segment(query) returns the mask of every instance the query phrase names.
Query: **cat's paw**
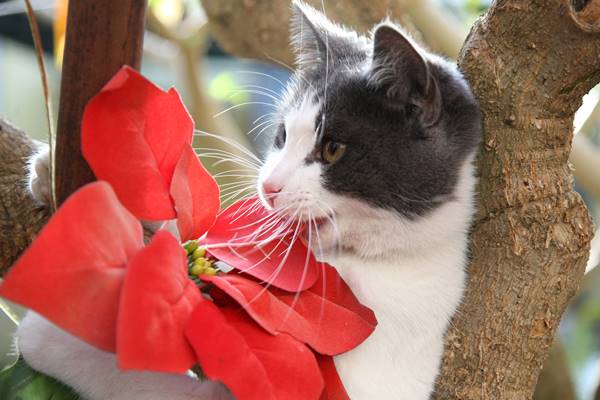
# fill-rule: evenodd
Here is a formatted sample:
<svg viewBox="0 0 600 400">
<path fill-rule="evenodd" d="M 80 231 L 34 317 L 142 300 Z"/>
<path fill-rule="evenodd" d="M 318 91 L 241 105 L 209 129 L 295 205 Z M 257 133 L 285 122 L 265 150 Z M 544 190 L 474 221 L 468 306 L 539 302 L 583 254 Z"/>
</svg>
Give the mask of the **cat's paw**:
<svg viewBox="0 0 600 400">
<path fill-rule="evenodd" d="M 50 166 L 49 164 L 50 154 L 48 146 L 45 146 L 31 158 L 29 165 L 28 182 L 29 190 L 33 198 L 40 204 L 46 206 L 50 204 Z"/>
</svg>

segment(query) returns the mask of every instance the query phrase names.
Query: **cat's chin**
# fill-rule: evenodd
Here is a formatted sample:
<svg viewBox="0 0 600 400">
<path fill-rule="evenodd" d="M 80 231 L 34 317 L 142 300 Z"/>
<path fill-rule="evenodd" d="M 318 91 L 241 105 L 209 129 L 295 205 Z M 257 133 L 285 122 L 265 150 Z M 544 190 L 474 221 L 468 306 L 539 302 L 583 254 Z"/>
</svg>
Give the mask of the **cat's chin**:
<svg viewBox="0 0 600 400">
<path fill-rule="evenodd" d="M 328 259 L 332 255 L 339 253 L 340 249 L 340 245 L 339 234 L 335 228 L 330 218 L 323 217 L 325 218 L 313 219 L 310 230 L 307 225 L 302 234 L 301 239 L 306 245 L 312 249 L 317 259 L 322 260 Z"/>
</svg>

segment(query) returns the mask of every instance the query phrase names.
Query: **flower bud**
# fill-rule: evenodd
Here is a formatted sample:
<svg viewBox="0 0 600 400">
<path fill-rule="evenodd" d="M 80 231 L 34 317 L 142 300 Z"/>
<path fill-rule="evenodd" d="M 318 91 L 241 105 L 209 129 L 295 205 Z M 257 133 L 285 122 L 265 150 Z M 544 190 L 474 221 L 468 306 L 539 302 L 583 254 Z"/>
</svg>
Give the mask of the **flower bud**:
<svg viewBox="0 0 600 400">
<path fill-rule="evenodd" d="M 188 254 L 188 255 L 193 253 L 194 251 L 198 249 L 199 246 L 198 241 L 194 240 L 190 240 L 184 244 L 184 248 Z"/>
<path fill-rule="evenodd" d="M 204 257 L 206 254 L 206 249 L 203 247 L 199 247 L 194 250 L 192 254 L 192 259 L 195 260 Z"/>
</svg>

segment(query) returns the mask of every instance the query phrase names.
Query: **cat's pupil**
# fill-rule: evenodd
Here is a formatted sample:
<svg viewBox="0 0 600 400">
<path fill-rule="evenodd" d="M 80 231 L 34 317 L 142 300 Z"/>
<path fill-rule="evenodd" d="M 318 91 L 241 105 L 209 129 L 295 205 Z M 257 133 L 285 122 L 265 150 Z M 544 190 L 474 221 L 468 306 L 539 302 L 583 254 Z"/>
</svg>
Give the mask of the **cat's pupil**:
<svg viewBox="0 0 600 400">
<path fill-rule="evenodd" d="M 344 153 L 346 149 L 346 145 L 338 142 L 332 141 L 327 141 L 324 145 L 322 151 L 322 160 L 330 164 L 331 164 L 339 160 Z"/>
<path fill-rule="evenodd" d="M 275 138 L 274 143 L 275 147 L 280 149 L 283 148 L 286 142 L 287 136 L 286 130 L 284 126 L 281 126 Z"/>
</svg>

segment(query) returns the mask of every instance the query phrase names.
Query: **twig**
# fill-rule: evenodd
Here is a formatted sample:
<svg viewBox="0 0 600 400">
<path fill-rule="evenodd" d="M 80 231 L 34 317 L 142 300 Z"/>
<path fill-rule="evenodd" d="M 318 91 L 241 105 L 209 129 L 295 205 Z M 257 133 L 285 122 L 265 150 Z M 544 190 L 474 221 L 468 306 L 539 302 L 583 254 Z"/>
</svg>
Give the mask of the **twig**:
<svg viewBox="0 0 600 400">
<path fill-rule="evenodd" d="M 37 61 L 40 72 L 45 102 L 46 115 L 48 128 L 48 136 L 50 156 L 49 158 L 50 192 L 50 204 L 52 212 L 56 210 L 56 197 L 54 173 L 55 169 L 54 154 L 54 137 L 55 139 L 54 119 L 52 113 L 52 107 L 46 70 L 42 45 L 39 29 L 33 9 L 29 0 L 24 0 L 27 11 L 27 16 L 30 26 L 35 47 Z"/>
</svg>

